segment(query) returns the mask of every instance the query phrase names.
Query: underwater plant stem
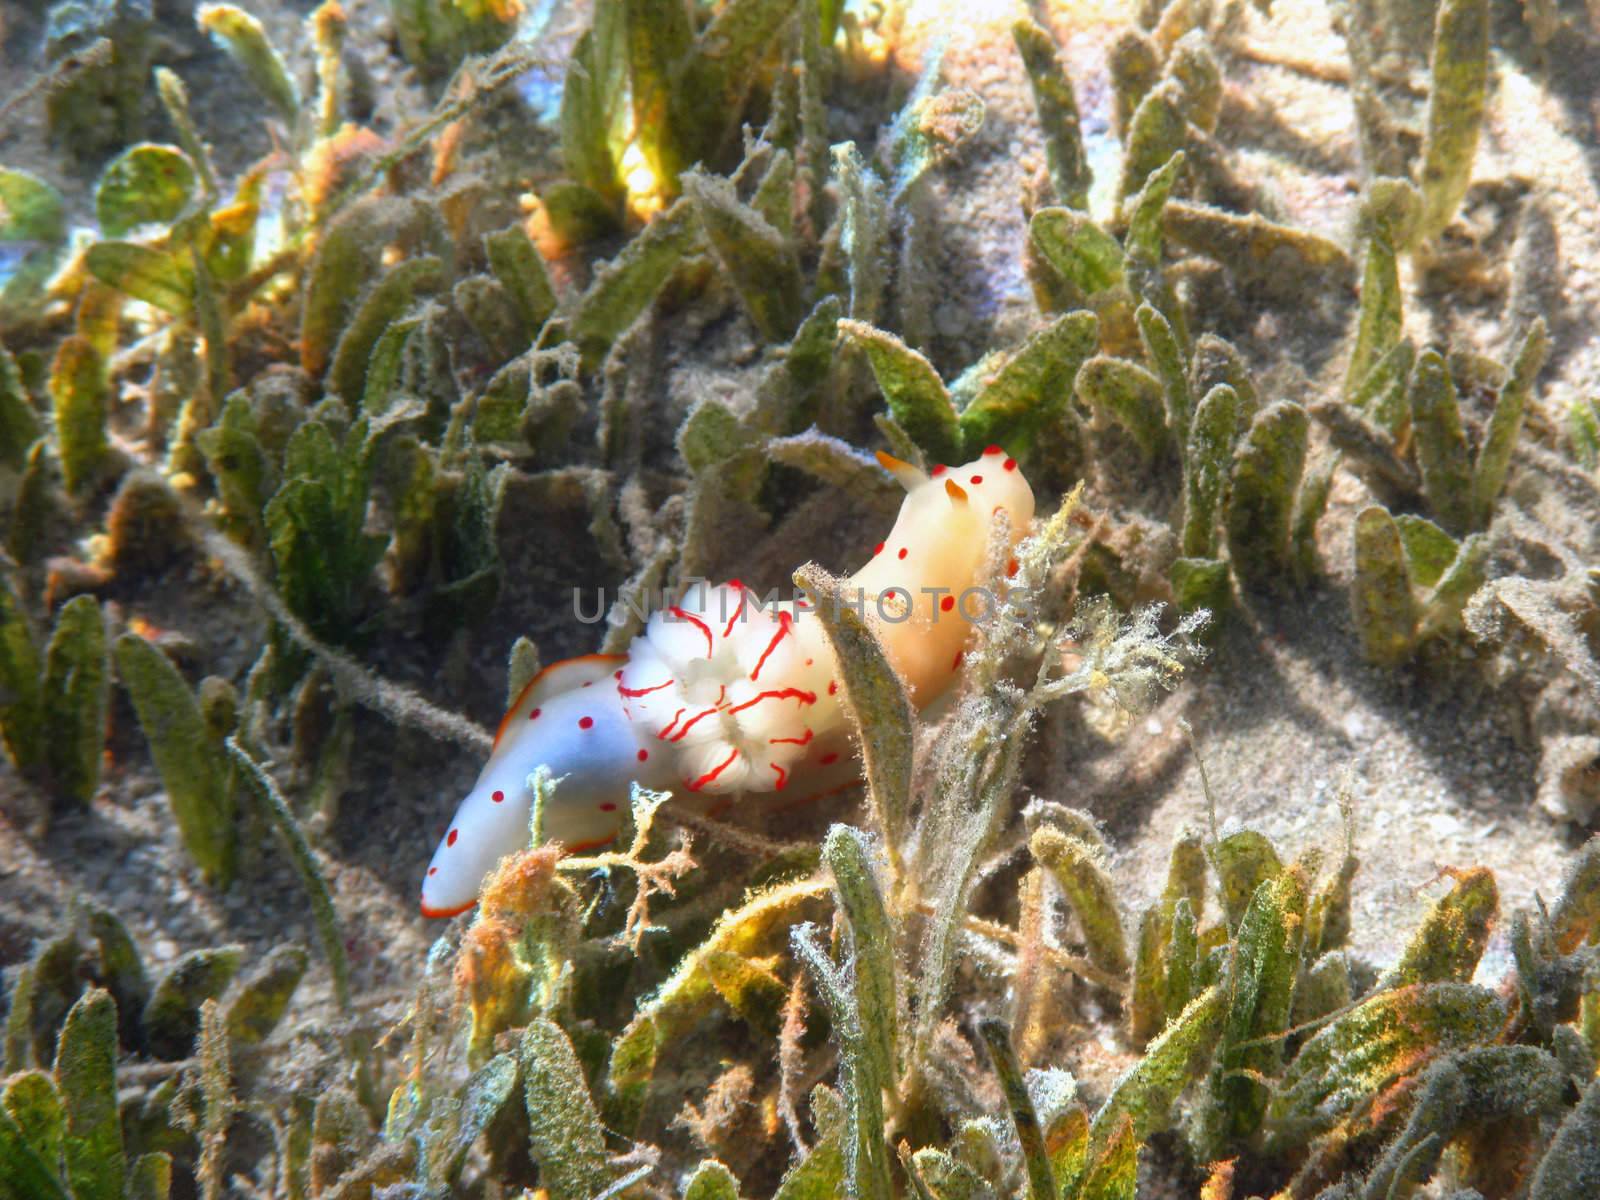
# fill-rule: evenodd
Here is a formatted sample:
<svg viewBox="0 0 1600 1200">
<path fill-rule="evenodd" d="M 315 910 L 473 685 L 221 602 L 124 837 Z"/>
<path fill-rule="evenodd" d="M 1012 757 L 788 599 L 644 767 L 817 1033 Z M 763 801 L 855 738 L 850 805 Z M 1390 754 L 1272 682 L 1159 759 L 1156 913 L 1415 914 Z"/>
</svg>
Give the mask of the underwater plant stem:
<svg viewBox="0 0 1600 1200">
<path fill-rule="evenodd" d="M 1067 953 L 1051 946 L 1045 946 L 1042 951 L 1050 964 L 1120 994 L 1125 994 L 1130 987 L 1127 980 L 1102 970 L 1083 957 Z M 962 921 L 962 927 L 971 934 L 1011 947 L 1019 947 L 1023 941 L 1020 934 L 1004 924 L 967 914 Z M 916 901 L 910 909 L 923 916 L 931 918 L 936 916 L 935 906 L 929 901 Z"/>
<path fill-rule="evenodd" d="M 313 850 L 284 798 L 262 766 L 244 750 L 233 735 L 225 740 L 226 749 L 243 771 L 245 780 L 261 802 L 264 813 L 283 839 L 310 898 L 319 935 L 332 972 L 335 996 L 341 1010 L 349 1012 L 351 1008 L 348 961 L 329 889 Z"/>
<path fill-rule="evenodd" d="M 424 146 L 435 132 L 468 114 L 474 106 L 490 97 L 502 87 L 515 82 L 535 66 L 555 64 L 544 63 L 528 48 L 513 41 L 486 58 L 470 58 L 461 67 L 444 92 L 444 97 L 430 116 L 406 133 L 394 149 L 375 158 L 368 168 L 349 184 L 315 217 L 314 227 L 324 226 L 353 200 L 365 192 L 397 165 Z"/>
<path fill-rule="evenodd" d="M 493 741 L 483 729 L 459 714 L 435 706 L 414 692 L 374 674 L 349 656 L 323 643 L 292 613 L 279 595 L 261 578 L 244 550 L 225 536 L 208 528 L 197 514 L 191 523 L 205 546 L 299 645 L 307 650 L 326 667 L 336 683 L 351 696 L 399 724 L 415 726 L 441 740 L 454 743 L 486 757 Z"/>
</svg>

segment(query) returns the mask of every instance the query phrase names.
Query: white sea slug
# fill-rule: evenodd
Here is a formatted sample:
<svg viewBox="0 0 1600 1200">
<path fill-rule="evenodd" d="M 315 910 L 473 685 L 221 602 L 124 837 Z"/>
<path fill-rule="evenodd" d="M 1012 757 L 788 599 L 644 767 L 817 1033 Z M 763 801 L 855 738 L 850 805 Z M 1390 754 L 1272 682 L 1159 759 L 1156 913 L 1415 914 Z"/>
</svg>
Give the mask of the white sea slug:
<svg viewBox="0 0 1600 1200">
<path fill-rule="evenodd" d="M 531 800 L 528 778 L 542 764 L 560 781 L 542 821 L 545 836 L 571 850 L 591 849 L 614 837 L 633 782 L 658 790 L 728 795 L 780 792 L 808 773 L 820 777 L 850 752 L 835 663 L 822 623 L 805 599 L 763 606 L 756 594 L 737 582 L 692 588 L 678 605 L 653 614 L 625 656 L 589 655 L 553 664 L 530 682 L 502 720 L 490 758 L 452 820 L 425 872 L 420 909 L 429 917 L 454 916 L 475 904 L 482 881 L 500 858 L 527 843 Z M 1006 509 L 1013 542 L 1024 535 L 1033 517 L 1034 499 L 1014 460 L 992 446 L 978 460 L 957 468 L 938 466 L 928 473 L 881 453 L 878 459 L 908 491 L 893 529 L 843 587 L 852 604 L 857 596 L 891 663 L 919 707 L 937 699 L 959 674 L 974 620 L 986 603 L 976 595 L 995 512 Z"/>
</svg>

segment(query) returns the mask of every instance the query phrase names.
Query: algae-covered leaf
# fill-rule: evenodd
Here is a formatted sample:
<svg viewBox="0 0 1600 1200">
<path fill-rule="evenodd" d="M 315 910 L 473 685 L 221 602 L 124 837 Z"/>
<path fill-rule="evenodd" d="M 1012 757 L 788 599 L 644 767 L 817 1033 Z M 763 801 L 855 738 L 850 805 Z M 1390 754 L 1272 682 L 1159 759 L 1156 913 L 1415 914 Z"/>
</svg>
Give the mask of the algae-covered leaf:
<svg viewBox="0 0 1600 1200">
<path fill-rule="evenodd" d="M 1418 355 L 1407 390 L 1417 459 L 1426 498 L 1438 522 L 1448 532 L 1458 535 L 1467 531 L 1473 524 L 1473 479 L 1467 443 L 1460 419 L 1457 391 L 1442 354 L 1431 348 Z"/>
<path fill-rule="evenodd" d="M 309 419 L 296 430 L 285 449 L 285 480 L 263 511 L 281 593 L 291 609 L 320 635 L 336 640 L 356 637 L 356 623 L 366 604 L 371 575 L 384 550 L 385 538 L 365 532 L 371 466 L 367 422 L 364 417 L 351 426 L 340 446 L 324 423 Z"/>
<path fill-rule="evenodd" d="M 1178 444 L 1183 447 L 1188 443 L 1194 403 L 1182 350 L 1171 324 L 1159 310 L 1149 303 L 1144 303 L 1136 310 L 1135 317 L 1145 354 L 1155 373 L 1161 381 L 1166 400 L 1167 424 Z"/>
<path fill-rule="evenodd" d="M 684 198 L 656 216 L 616 257 L 596 269 L 591 284 L 576 303 L 572 318 L 572 336 L 583 351 L 585 364 L 596 364 L 613 342 L 641 315 L 682 260 L 702 245 L 702 234 L 691 203 Z"/>
<path fill-rule="evenodd" d="M 1423 602 L 1419 638 L 1429 638 L 1454 634 L 1461 629 L 1463 610 L 1485 582 L 1490 545 L 1489 534 L 1476 532 L 1464 539 L 1455 557 L 1432 591 Z"/>
<path fill-rule="evenodd" d="M 304 947 L 292 942 L 275 947 L 249 972 L 227 1004 L 224 1020 L 233 1046 L 259 1044 L 267 1039 L 281 1020 L 308 966 L 308 955 Z"/>
<path fill-rule="evenodd" d="M 109 389 L 105 360 L 88 339 L 77 335 L 64 340 L 57 352 L 51 369 L 50 386 L 55 419 L 55 428 L 64 479 L 68 490 L 74 493 L 81 493 L 97 478 L 109 454 L 106 424 Z"/>
<path fill-rule="evenodd" d="M 1575 458 L 1587 469 L 1592 470 L 1600 463 L 1600 399 L 1587 396 L 1574 396 L 1569 403 L 1565 421 L 1568 440 Z"/>
<path fill-rule="evenodd" d="M 1288 567 L 1295 498 L 1305 463 L 1309 421 L 1304 407 L 1282 399 L 1257 412 L 1234 455 L 1231 486 L 1224 517 L 1229 551 L 1237 577 L 1248 586 L 1266 588 L 1282 584 Z"/>
<path fill-rule="evenodd" d="M 617 170 L 621 139 L 628 111 L 626 79 L 628 71 L 626 5 L 617 3 L 596 6 L 591 26 L 577 39 L 564 82 L 559 123 L 563 164 L 572 179 L 611 205 L 620 200 L 622 189 Z"/>
<path fill-rule="evenodd" d="M 64 240 L 67 232 L 65 206 L 59 193 L 48 184 L 25 172 L 0 167 L 0 241 L 9 243 L 30 242 L 53 246 Z"/>
<path fill-rule="evenodd" d="M 387 329 L 409 309 L 419 296 L 438 290 L 445 283 L 443 263 L 435 257 L 425 256 L 404 261 L 389 269 L 360 303 L 338 340 L 329 372 L 329 389 L 352 407 L 364 396 L 369 368 L 374 349 Z"/>
<path fill-rule="evenodd" d="M 1475 1194 L 1507 1196 L 1519 1193 L 1524 1163 L 1532 1154 L 1534 1139 L 1522 1132 L 1531 1122 L 1558 1109 L 1571 1084 L 1553 1056 L 1539 1047 L 1502 1045 L 1467 1048 L 1431 1065 L 1418 1081 L 1406 1127 L 1390 1141 L 1368 1177 L 1365 1196 L 1408 1200 L 1434 1173 L 1447 1146 L 1457 1146 L 1461 1180 L 1478 1184 Z"/>
<path fill-rule="evenodd" d="M 1113 129 L 1119 138 L 1125 137 L 1139 105 L 1161 77 L 1162 53 L 1150 37 L 1138 29 L 1124 28 L 1114 38 L 1107 53 L 1107 65 L 1114 94 L 1113 115 Z"/>
<path fill-rule="evenodd" d="M 642 1002 L 630 1025 L 614 1040 L 605 1079 L 606 1122 L 613 1128 L 630 1129 L 642 1105 L 662 1047 L 681 1038 L 714 1000 L 717 992 L 702 964 L 705 955 L 724 950 L 749 958 L 800 918 L 803 907 L 826 892 L 826 884 L 809 882 L 780 885 L 757 893 L 739 907 L 724 912 L 709 935 L 681 960 L 671 976 L 648 998 Z"/>
<path fill-rule="evenodd" d="M 1323 1027 L 1303 1044 L 1280 1078 L 1266 1111 L 1270 1147 L 1300 1146 L 1436 1058 L 1460 1048 L 1486 1042 L 1498 1034 L 1507 1014 L 1493 993 L 1473 985 L 1449 982 L 1416 985 L 1377 993 Z"/>
<path fill-rule="evenodd" d="M 1046 1148 L 1043 1129 L 1011 1042 L 1010 1032 L 1003 1022 L 991 1019 L 980 1022 L 979 1029 L 1001 1087 L 1001 1091 L 1020 1145 L 1030 1200 L 1052 1200 L 1058 1194 L 1053 1166 Z"/>
<path fill-rule="evenodd" d="M 1414 514 L 1401 514 L 1395 521 L 1404 550 L 1405 560 L 1412 582 L 1423 588 L 1432 588 L 1455 560 L 1459 549 L 1457 541 L 1431 521 Z"/>
<path fill-rule="evenodd" d="M 47 1165 L 7 1111 L 0 1109 L 0 1196 L 7 1200 L 73 1200 L 59 1181 L 54 1165 Z"/>
<path fill-rule="evenodd" d="M 1407 660 L 1414 650 L 1419 614 L 1409 575 L 1401 532 L 1386 509 L 1372 504 L 1357 515 L 1354 537 L 1355 572 L 1351 587 L 1352 612 L 1365 656 L 1372 662 L 1391 665 Z"/>
<path fill-rule="evenodd" d="M 738 1180 L 726 1165 L 715 1159 L 708 1159 L 700 1162 L 684 1188 L 682 1200 L 739 1200 L 739 1189 Z"/>
<path fill-rule="evenodd" d="M 1129 970 L 1130 961 L 1115 892 L 1105 865 L 1092 846 L 1048 824 L 1034 831 L 1029 844 L 1033 856 L 1055 878 L 1079 919 L 1090 959 L 1099 967 L 1114 976 L 1122 976 Z"/>
<path fill-rule="evenodd" d="M 1078 372 L 1075 385 L 1079 397 L 1092 408 L 1108 413 L 1127 430 L 1147 457 L 1155 457 L 1167 443 L 1164 391 L 1160 380 L 1143 367 L 1127 360 L 1097 354 L 1085 362 Z"/>
<path fill-rule="evenodd" d="M 123 1193 L 125 1162 L 121 1125 L 118 1113 L 115 1071 L 117 1055 L 117 1015 L 114 1001 L 106 990 L 90 989 L 72 1006 L 60 1035 L 53 1074 L 66 1117 L 62 1149 L 66 1175 L 75 1200 L 120 1200 Z"/>
<path fill-rule="evenodd" d="M 293 129 L 301 109 L 298 90 L 283 60 L 269 40 L 260 22 L 248 13 L 231 4 L 211 3 L 202 5 L 196 12 L 197 25 L 227 51 L 243 70 L 253 86 L 275 109 L 286 125 Z"/>
<path fill-rule="evenodd" d="M 525 363 L 513 360 L 527 348 L 531 339 L 525 328 L 517 303 L 500 282 L 491 275 L 475 274 L 456 281 L 451 293 L 456 308 L 481 338 L 489 351 L 492 361 L 507 363 L 507 368 L 525 368 Z"/>
<path fill-rule="evenodd" d="M 919 1200 L 996 1200 L 997 1192 L 988 1181 L 964 1161 L 943 1150 L 928 1146 L 909 1154 L 909 1144 L 903 1141 L 900 1145 L 900 1160 Z"/>
<path fill-rule="evenodd" d="M 730 181 L 692 171 L 681 178 L 683 188 L 694 207 L 704 234 L 755 324 L 768 341 L 785 342 L 792 336 L 804 315 L 804 288 L 794 244 L 753 207 L 740 201 Z"/>
<path fill-rule="evenodd" d="M 463 1088 L 458 1120 L 448 1139 L 430 1146 L 431 1177 L 436 1181 L 447 1184 L 454 1182 L 475 1142 L 494 1122 L 513 1095 L 520 1072 L 517 1055 L 511 1051 L 497 1055 L 471 1074 Z"/>
<path fill-rule="evenodd" d="M 687 140 L 702 131 L 676 119 L 674 84 L 693 47 L 694 27 L 686 7 L 675 0 L 622 0 L 626 18 L 629 89 L 633 110 L 632 126 L 639 151 L 657 186 L 675 193 L 679 171 L 699 155 L 685 155 Z"/>
<path fill-rule="evenodd" d="M 1188 135 L 1188 123 L 1185 115 L 1182 90 L 1176 81 L 1169 79 L 1155 86 L 1140 100 L 1129 123 L 1117 195 L 1119 203 L 1125 207 L 1129 199 L 1139 194 L 1152 174 L 1170 162 L 1183 147 Z"/>
<path fill-rule="evenodd" d="M 778 977 L 761 965 L 733 952 L 722 950 L 711 950 L 702 955 L 701 963 L 717 992 L 732 1010 L 763 1036 L 776 1037 L 780 1028 L 780 1013 L 789 990 Z"/>
<path fill-rule="evenodd" d="M 1083 363 L 1094 353 L 1099 337 L 1099 324 L 1093 313 L 1081 311 L 1065 314 L 1024 341 L 983 384 L 974 399 L 960 412 L 958 420 L 965 456 L 974 457 L 986 446 L 1000 444 L 1017 458 L 1027 453 L 1042 430 L 1051 424 L 1067 420 L 1074 380 Z"/>
<path fill-rule="evenodd" d="M 159 649 L 134 634 L 125 634 L 116 642 L 117 671 L 132 700 L 185 845 L 206 878 L 217 886 L 226 887 L 232 878 L 235 835 L 234 804 L 220 756 L 204 722 L 198 703 L 176 666 Z"/>
<path fill-rule="evenodd" d="M 868 322 L 877 320 L 882 304 L 885 282 L 888 230 L 887 202 L 883 184 L 863 160 L 854 142 L 846 142 L 832 147 L 833 172 L 841 195 L 840 245 L 846 256 L 849 293 L 848 314 L 854 320 Z"/>
<path fill-rule="evenodd" d="M 38 1162 L 52 1168 L 52 1175 L 61 1163 L 66 1124 L 66 1118 L 60 1094 L 51 1076 L 41 1070 L 29 1070 L 10 1075 L 0 1096 L 0 1110 L 13 1121 L 21 1143 L 36 1156 Z M 25 1177 L 25 1168 L 11 1157 L 19 1148 L 4 1144 L 6 1135 L 0 1132 L 0 1167 L 7 1173 Z"/>
<path fill-rule="evenodd" d="M 1013 38 L 1029 76 L 1035 108 L 1044 137 L 1047 166 L 1057 201 L 1069 208 L 1086 210 L 1093 178 L 1081 133 L 1078 109 L 1071 82 L 1059 57 L 1056 45 L 1048 32 L 1033 20 L 1021 20 L 1012 25 Z"/>
<path fill-rule="evenodd" d="M 1179 37 L 1170 50 L 1166 72 L 1178 85 L 1178 101 L 1190 123 L 1208 134 L 1214 132 L 1222 106 L 1223 82 L 1221 69 L 1206 33 L 1200 29 L 1193 29 Z"/>
<path fill-rule="evenodd" d="M 1137 1193 L 1138 1158 L 1142 1142 L 1136 1133 L 1134 1120 L 1126 1114 L 1121 1114 L 1103 1142 L 1093 1146 L 1075 1194 L 1075 1200 L 1135 1200 Z"/>
<path fill-rule="evenodd" d="M 1172 200 L 1165 207 L 1162 220 L 1164 232 L 1183 246 L 1223 263 L 1240 281 L 1292 301 L 1310 288 L 1345 287 L 1354 279 L 1354 264 L 1341 246 L 1316 234 L 1271 221 L 1255 212 L 1243 217 L 1213 207 Z"/>
<path fill-rule="evenodd" d="M 846 1194 L 846 1168 L 844 1151 L 839 1138 L 835 1136 L 819 1140 L 809 1153 L 787 1172 L 780 1183 L 773 1200 L 833 1200 Z"/>
<path fill-rule="evenodd" d="M 1551 933 L 1558 951 L 1569 955 L 1586 942 L 1600 942 L 1600 834 L 1590 838 L 1574 858 L 1563 881 L 1561 893 L 1551 911 Z"/>
<path fill-rule="evenodd" d="M 1214 849 L 1214 860 L 1220 883 L 1220 898 L 1230 926 L 1237 926 L 1261 884 L 1280 874 L 1283 868 L 1280 858 L 1268 838 L 1256 830 L 1242 830 L 1220 840 Z"/>
<path fill-rule="evenodd" d="M 1129 207 L 1127 232 L 1125 244 L 1129 255 L 1148 264 L 1157 265 L 1162 261 L 1164 236 L 1163 219 L 1168 201 L 1186 161 L 1186 154 L 1181 150 L 1177 150 L 1148 175 Z"/>
<path fill-rule="evenodd" d="M 565 1032 L 549 1018 L 536 1018 L 525 1031 L 520 1046 L 531 1153 L 540 1168 L 542 1184 L 553 1200 L 586 1200 L 603 1192 L 611 1180 L 605 1153 L 604 1134 L 575 1051 Z"/>
<path fill-rule="evenodd" d="M 149 994 L 148 982 L 137 947 L 123 922 L 111 910 L 91 902 L 86 909 L 86 924 L 97 945 L 100 961 L 98 978 L 111 994 L 118 1010 L 119 1036 L 124 1044 L 134 1044 L 139 1018 Z"/>
<path fill-rule="evenodd" d="M 484 237 L 485 251 L 493 274 L 511 297 L 522 319 L 525 334 L 530 341 L 556 309 L 557 298 L 541 255 L 522 227 L 515 224 Z"/>
<path fill-rule="evenodd" d="M 1396 962 L 1380 979 L 1375 988 L 1382 990 L 1420 983 L 1470 980 L 1486 947 L 1498 909 L 1498 890 L 1492 870 L 1482 867 L 1450 873 L 1456 881 L 1452 890 L 1434 904 Z"/>
<path fill-rule="evenodd" d="M 1345 400 L 1352 402 L 1379 362 L 1399 341 L 1403 328 L 1403 299 L 1400 289 L 1397 258 L 1393 239 L 1387 223 L 1368 215 L 1373 227 L 1368 240 L 1363 270 L 1356 340 L 1345 375 L 1344 386 Z"/>
<path fill-rule="evenodd" d="M 896 986 L 896 936 L 887 911 L 870 844 L 860 831 L 844 825 L 832 825 L 823 845 L 823 860 L 831 874 L 840 907 L 846 917 L 856 997 L 865 1038 L 865 1051 L 872 1059 L 871 1071 L 876 1078 L 889 1082 L 898 1077 L 897 1043 L 898 1005 Z"/>
<path fill-rule="evenodd" d="M 171 1154 L 165 1151 L 152 1151 L 139 1156 L 130 1167 L 125 1200 L 169 1200 L 173 1171 Z"/>
<path fill-rule="evenodd" d="M 1444 0 L 1438 5 L 1434 36 L 1431 83 L 1419 181 L 1424 199 L 1418 234 L 1423 238 L 1434 238 L 1450 224 L 1468 188 L 1484 115 L 1489 69 L 1489 0 Z"/>
<path fill-rule="evenodd" d="M 12 762 L 20 770 L 29 770 L 41 761 L 45 748 L 40 686 L 42 663 L 27 614 L 6 576 L 0 575 L 0 732 Z"/>
<path fill-rule="evenodd" d="M 1516 353 L 1508 380 L 1501 389 L 1474 465 L 1472 485 L 1475 522 L 1480 528 L 1488 525 L 1496 501 L 1504 485 L 1513 451 L 1522 427 L 1524 413 L 1533 382 L 1548 356 L 1550 344 L 1544 320 L 1535 320 L 1524 336 Z"/>
<path fill-rule="evenodd" d="M 1586 1200 L 1600 1189 L 1600 1078 L 1588 1083 L 1578 1104 L 1564 1119 L 1534 1172 L 1529 1193 L 1529 1200 Z"/>
<path fill-rule="evenodd" d="M 234 945 L 186 952 L 158 982 L 144 1011 L 143 1026 L 151 1053 L 167 1060 L 186 1058 L 195 1051 L 196 1038 L 200 1030 L 200 1009 L 202 1004 L 221 995 L 236 974 L 243 958 L 243 947 Z"/>
<path fill-rule="evenodd" d="M 1224 1140 L 1253 1135 L 1268 1105 L 1267 1081 L 1282 1061 L 1283 1036 L 1288 1030 L 1304 940 L 1308 895 L 1304 875 L 1292 866 L 1261 882 L 1239 924 L 1225 983 L 1227 1010 L 1210 1099 L 1213 1109 L 1205 1114 L 1205 1124 L 1221 1133 Z"/>
<path fill-rule="evenodd" d="M 1184 454 L 1184 514 L 1181 537 L 1184 555 L 1207 560 L 1216 554 L 1218 510 L 1229 478 L 1241 407 L 1237 391 L 1225 384 L 1218 384 L 1207 392 L 1195 411 Z"/>
<path fill-rule="evenodd" d="M 983 98 L 969 88 L 951 88 L 919 95 L 916 90 L 893 122 L 890 132 L 889 158 L 891 165 L 890 202 L 897 202 L 919 181 L 926 171 L 949 157 L 981 128 L 986 112 Z"/>
<path fill-rule="evenodd" d="M 1227 1003 L 1222 987 L 1214 984 L 1196 997 L 1168 1023 L 1164 1031 L 1147 1046 L 1141 1059 L 1117 1078 L 1091 1125 L 1091 1144 L 1102 1148 L 1113 1138 L 1121 1122 L 1128 1121 L 1136 1137 L 1141 1140 L 1165 1127 L 1169 1110 L 1186 1087 L 1203 1073 L 1223 1026 Z"/>
<path fill-rule="evenodd" d="M 104 742 L 109 685 L 105 624 L 98 601 L 90 595 L 78 595 L 62 607 L 46 651 L 41 697 L 43 717 L 48 734 L 48 759 L 55 790 L 82 804 L 87 804 L 98 790 Z"/>
<path fill-rule="evenodd" d="M 1226 384 L 1234 389 L 1239 398 L 1242 419 L 1253 418 L 1259 408 L 1259 396 L 1250 373 L 1237 349 L 1229 341 L 1210 333 L 1205 333 L 1195 339 L 1191 367 L 1191 385 L 1194 392 L 1203 396 L 1219 384 Z"/>
<path fill-rule="evenodd" d="M 868 1025 L 876 1016 L 862 1010 L 860 994 L 847 964 L 838 967 L 818 939 L 817 927 L 807 921 L 790 929 L 792 952 L 809 976 L 827 1012 L 840 1047 L 841 1085 L 846 1099 L 847 1126 L 844 1156 L 846 1194 L 865 1200 L 890 1200 L 891 1192 L 884 1136 L 883 1090 L 894 1082 L 877 1074 L 879 1060 L 870 1047 L 880 1034 Z"/>
<path fill-rule="evenodd" d="M 891 860 L 895 861 L 907 832 L 915 722 L 910 700 L 871 629 L 854 606 L 854 598 L 844 594 L 839 581 L 812 565 L 803 566 L 794 576 L 795 583 L 814 599 L 814 617 L 822 622 L 838 661 L 844 698 L 860 732 L 869 790 Z"/>
<path fill-rule="evenodd" d="M 186 252 L 175 249 L 161 249 L 139 243 L 113 240 L 96 243 L 85 254 L 84 263 L 88 271 L 102 282 L 138 300 L 144 301 L 177 317 L 187 316 L 194 308 L 196 283 L 193 264 Z"/>
<path fill-rule="evenodd" d="M 1084 213 L 1070 208 L 1042 208 L 1034 213 L 1029 224 L 1029 238 L 1035 250 L 1085 297 L 1093 297 L 1117 287 L 1124 280 L 1124 257 L 1122 248 L 1114 238 Z"/>
<path fill-rule="evenodd" d="M 38 437 L 40 424 L 21 374 L 14 359 L 4 347 L 0 345 L 0 462 L 19 472 L 24 469 L 30 449 Z"/>
<path fill-rule="evenodd" d="M 863 349 L 893 418 L 927 455 L 942 461 L 955 461 L 961 452 L 959 422 L 947 389 L 928 360 L 894 335 L 858 320 L 839 320 L 839 336 Z"/>
<path fill-rule="evenodd" d="M 105 236 L 119 239 L 144 224 L 169 224 L 176 220 L 190 201 L 196 185 L 196 174 L 191 163 L 175 146 L 143 143 L 125 150 L 105 168 L 96 187 L 95 200 L 96 217 Z"/>
<path fill-rule="evenodd" d="M 66 208 L 61 196 L 52 186 L 28 173 L 0 167 L 0 244 L 14 247 L 22 252 L 22 257 L 0 290 L 0 306 L 21 311 L 44 286 L 54 269 L 67 235 Z"/>
<path fill-rule="evenodd" d="M 365 289 L 378 274 L 392 246 L 410 247 L 435 240 L 437 211 L 416 201 L 371 197 L 348 206 L 323 229 L 314 257 L 303 271 L 305 281 L 301 305 L 300 364 L 311 376 L 320 376 L 328 366 Z"/>
<path fill-rule="evenodd" d="M 240 393 L 228 398 L 217 421 L 210 427 L 197 433 L 195 440 L 216 483 L 227 527 L 237 535 L 251 533 L 259 528 L 272 472 L 272 466 L 259 440 L 255 413 L 248 398 Z"/>
</svg>

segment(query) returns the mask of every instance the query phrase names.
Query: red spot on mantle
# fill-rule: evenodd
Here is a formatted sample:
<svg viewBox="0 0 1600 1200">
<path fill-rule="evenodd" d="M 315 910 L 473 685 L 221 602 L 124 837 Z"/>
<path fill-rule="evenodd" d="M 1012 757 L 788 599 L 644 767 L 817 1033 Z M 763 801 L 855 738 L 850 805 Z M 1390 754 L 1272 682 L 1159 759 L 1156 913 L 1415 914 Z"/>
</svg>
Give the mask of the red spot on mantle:
<svg viewBox="0 0 1600 1200">
<path fill-rule="evenodd" d="M 579 719 L 578 724 L 580 729 L 588 730 L 593 727 L 594 721 L 592 717 L 584 716 Z"/>
<path fill-rule="evenodd" d="M 897 558 L 901 560 L 905 560 L 909 552 L 907 548 L 902 547 L 897 554 Z"/>
<path fill-rule="evenodd" d="M 1006 458 L 1002 465 L 1003 469 L 1007 471 L 1014 471 L 1017 465 L 1016 460 L 1012 458 Z"/>
<path fill-rule="evenodd" d="M 980 475 L 974 475 L 970 477 L 970 483 L 975 486 L 983 484 L 983 477 Z"/>
<path fill-rule="evenodd" d="M 491 798 L 494 803 L 502 803 L 505 797 L 503 790 L 497 790 L 492 793 Z"/>
<path fill-rule="evenodd" d="M 532 720 L 536 719 L 540 716 L 542 711 L 541 708 L 536 707 L 529 713 L 529 719 Z"/>
<path fill-rule="evenodd" d="M 985 448 L 984 453 L 986 456 L 1003 454 L 1003 449 L 998 445 L 990 445 Z"/>
<path fill-rule="evenodd" d="M 648 750 L 642 748 L 637 751 L 637 757 L 638 761 L 643 762 L 648 760 L 649 754 Z"/>
<path fill-rule="evenodd" d="M 453 828 L 449 832 L 446 839 L 446 846 L 452 846 L 456 843 L 458 836 L 458 830 Z"/>
</svg>

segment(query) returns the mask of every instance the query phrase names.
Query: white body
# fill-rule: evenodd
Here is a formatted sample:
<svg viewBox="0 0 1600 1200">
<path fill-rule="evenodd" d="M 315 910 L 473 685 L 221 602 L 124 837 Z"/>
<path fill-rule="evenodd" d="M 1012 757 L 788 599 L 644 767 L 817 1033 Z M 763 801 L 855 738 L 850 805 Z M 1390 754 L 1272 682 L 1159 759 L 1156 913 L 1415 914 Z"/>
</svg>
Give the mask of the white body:
<svg viewBox="0 0 1600 1200">
<path fill-rule="evenodd" d="M 675 607 L 653 614 L 626 656 L 587 656 L 555 664 L 531 683 L 503 720 L 490 758 L 439 844 L 422 884 L 422 913 L 439 918 L 473 906 L 483 879 L 501 857 L 527 845 L 531 799 L 527 779 L 541 764 L 560 780 L 544 820 L 544 836 L 571 849 L 591 848 L 614 837 L 633 782 L 664 791 L 734 795 L 784 790 L 799 773 L 836 763 L 846 734 L 834 660 L 820 620 L 802 602 L 761 609 L 753 592 L 736 582 L 694 589 Z M 980 459 L 959 468 L 936 467 L 930 475 L 884 455 L 878 457 L 908 490 L 894 529 L 844 587 L 860 593 L 863 610 L 915 704 L 926 705 L 944 692 L 959 673 L 965 647 L 984 607 L 968 590 L 978 586 L 994 512 L 1006 509 L 1014 541 L 1024 535 L 1033 515 L 1033 495 L 1014 462 L 993 446 Z"/>
</svg>

